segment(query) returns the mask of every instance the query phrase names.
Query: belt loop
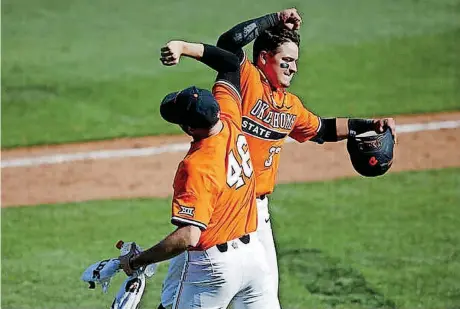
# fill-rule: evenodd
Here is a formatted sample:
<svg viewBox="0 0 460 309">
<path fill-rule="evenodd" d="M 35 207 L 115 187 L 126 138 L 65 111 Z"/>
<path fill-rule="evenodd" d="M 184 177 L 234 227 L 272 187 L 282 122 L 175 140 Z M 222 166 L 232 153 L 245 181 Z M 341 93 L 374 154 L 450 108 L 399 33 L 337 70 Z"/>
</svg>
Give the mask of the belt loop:
<svg viewBox="0 0 460 309">
<path fill-rule="evenodd" d="M 228 249 L 228 244 L 226 243 L 222 243 L 224 244 L 220 244 L 216 245 L 217 249 L 222 253 L 226 252 Z"/>
<path fill-rule="evenodd" d="M 231 241 L 216 245 L 217 249 L 222 253 L 227 252 L 228 250 L 228 243 Z M 247 234 L 245 235 L 244 235 L 239 238 L 238 238 L 243 244 L 247 244 L 250 243 L 250 236 L 251 235 Z M 235 248 L 234 246 L 235 250 L 237 247 Z"/>
<path fill-rule="evenodd" d="M 245 235 L 239 238 L 242 243 L 247 244 L 250 242 L 250 235 L 248 234 Z"/>
</svg>

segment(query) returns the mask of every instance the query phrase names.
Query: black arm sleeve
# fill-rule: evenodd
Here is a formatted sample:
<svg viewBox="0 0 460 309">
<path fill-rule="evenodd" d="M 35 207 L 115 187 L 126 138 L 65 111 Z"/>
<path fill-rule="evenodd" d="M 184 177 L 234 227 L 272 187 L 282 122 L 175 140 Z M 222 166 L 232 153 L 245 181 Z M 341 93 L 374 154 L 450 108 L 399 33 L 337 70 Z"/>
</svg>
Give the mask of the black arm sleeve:
<svg viewBox="0 0 460 309">
<path fill-rule="evenodd" d="M 215 46 L 204 44 L 203 43 L 204 49 L 203 55 L 200 61 L 205 64 L 219 73 L 233 72 L 239 69 L 239 62 L 237 56 L 231 52 L 227 51 Z"/>
<path fill-rule="evenodd" d="M 229 83 L 240 93 L 240 70 L 238 58 L 235 54 L 212 45 L 203 44 L 204 46 L 204 50 L 203 55 L 200 61 L 218 72 L 216 80 L 221 80 L 225 81 Z"/>
<path fill-rule="evenodd" d="M 336 122 L 336 118 L 320 118 L 320 128 L 317 134 L 314 138 L 310 140 L 319 144 L 323 144 L 325 142 L 335 142 L 338 140 L 337 135 Z"/>
<path fill-rule="evenodd" d="M 277 13 L 273 13 L 264 16 L 241 23 L 235 26 L 231 29 L 220 36 L 217 43 L 217 46 L 224 49 L 229 51 L 237 55 L 240 61 L 242 60 L 244 55 L 242 48 L 243 47 L 248 44 L 256 38 L 259 34 L 265 30 L 278 24 L 279 22 L 279 18 Z"/>
</svg>

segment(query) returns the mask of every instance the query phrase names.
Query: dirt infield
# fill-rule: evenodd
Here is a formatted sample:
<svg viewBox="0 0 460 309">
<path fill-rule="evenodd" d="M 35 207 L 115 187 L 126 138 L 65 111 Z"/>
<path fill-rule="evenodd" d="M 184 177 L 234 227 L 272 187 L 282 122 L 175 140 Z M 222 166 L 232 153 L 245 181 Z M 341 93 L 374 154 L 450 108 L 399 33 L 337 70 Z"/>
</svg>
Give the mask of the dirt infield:
<svg viewBox="0 0 460 309">
<path fill-rule="evenodd" d="M 177 165 L 184 156 L 185 151 L 139 157 L 96 159 L 87 159 L 80 161 L 32 166 L 2 168 L 2 207 L 70 202 L 105 199 L 113 199 L 137 197 L 166 197 L 172 193 L 172 181 Z M 324 180 L 352 176 L 357 176 L 349 161 L 345 142 L 320 145 L 309 143 L 302 144 L 294 143 L 286 144 L 282 152 L 278 183 Z M 455 128 L 399 134 L 394 164 L 390 172 L 460 166 L 460 128 Z M 140 148 L 188 142 L 189 138 L 185 136 L 161 136 L 129 139 L 121 139 L 78 144 L 56 145 L 40 147 L 20 148 L 2 151 L 2 160 L 58 154 L 66 154 L 99 150 Z M 396 117 L 397 124 L 425 123 L 432 121 L 460 120 L 460 112 L 428 115 Z"/>
</svg>

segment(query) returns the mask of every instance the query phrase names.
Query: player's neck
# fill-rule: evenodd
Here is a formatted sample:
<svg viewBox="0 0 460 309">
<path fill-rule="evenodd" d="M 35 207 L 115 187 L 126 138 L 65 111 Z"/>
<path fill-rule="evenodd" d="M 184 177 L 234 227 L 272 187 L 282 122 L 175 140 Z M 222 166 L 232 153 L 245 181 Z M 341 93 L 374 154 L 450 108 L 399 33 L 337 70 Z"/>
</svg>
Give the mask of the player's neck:
<svg viewBox="0 0 460 309">
<path fill-rule="evenodd" d="M 279 90 L 285 91 L 285 88 L 280 86 L 281 87 L 277 87 L 272 84 L 274 83 L 271 83 L 264 72 L 257 66 L 256 66 L 259 72 L 260 73 L 262 78 L 265 82 L 270 87 L 271 91 L 273 91 L 275 92 Z"/>
<path fill-rule="evenodd" d="M 223 124 L 221 120 L 219 120 L 214 126 L 209 129 L 205 129 L 197 130 L 193 136 L 193 141 L 196 142 L 197 142 L 204 139 L 218 134 L 222 131 L 223 127 Z"/>
</svg>

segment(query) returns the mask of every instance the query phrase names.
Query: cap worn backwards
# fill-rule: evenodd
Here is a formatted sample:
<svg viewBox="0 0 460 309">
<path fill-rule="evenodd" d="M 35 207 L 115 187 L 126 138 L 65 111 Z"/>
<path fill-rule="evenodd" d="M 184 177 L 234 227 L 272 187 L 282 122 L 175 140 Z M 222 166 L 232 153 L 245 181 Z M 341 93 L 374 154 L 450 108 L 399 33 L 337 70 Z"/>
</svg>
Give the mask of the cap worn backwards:
<svg viewBox="0 0 460 309">
<path fill-rule="evenodd" d="M 161 116 L 167 121 L 176 124 L 188 126 L 195 128 L 209 128 L 216 124 L 219 119 L 219 114 L 220 108 L 212 93 L 207 90 L 192 86 L 181 91 L 171 93 L 165 96 L 161 103 L 160 110 Z"/>
</svg>

